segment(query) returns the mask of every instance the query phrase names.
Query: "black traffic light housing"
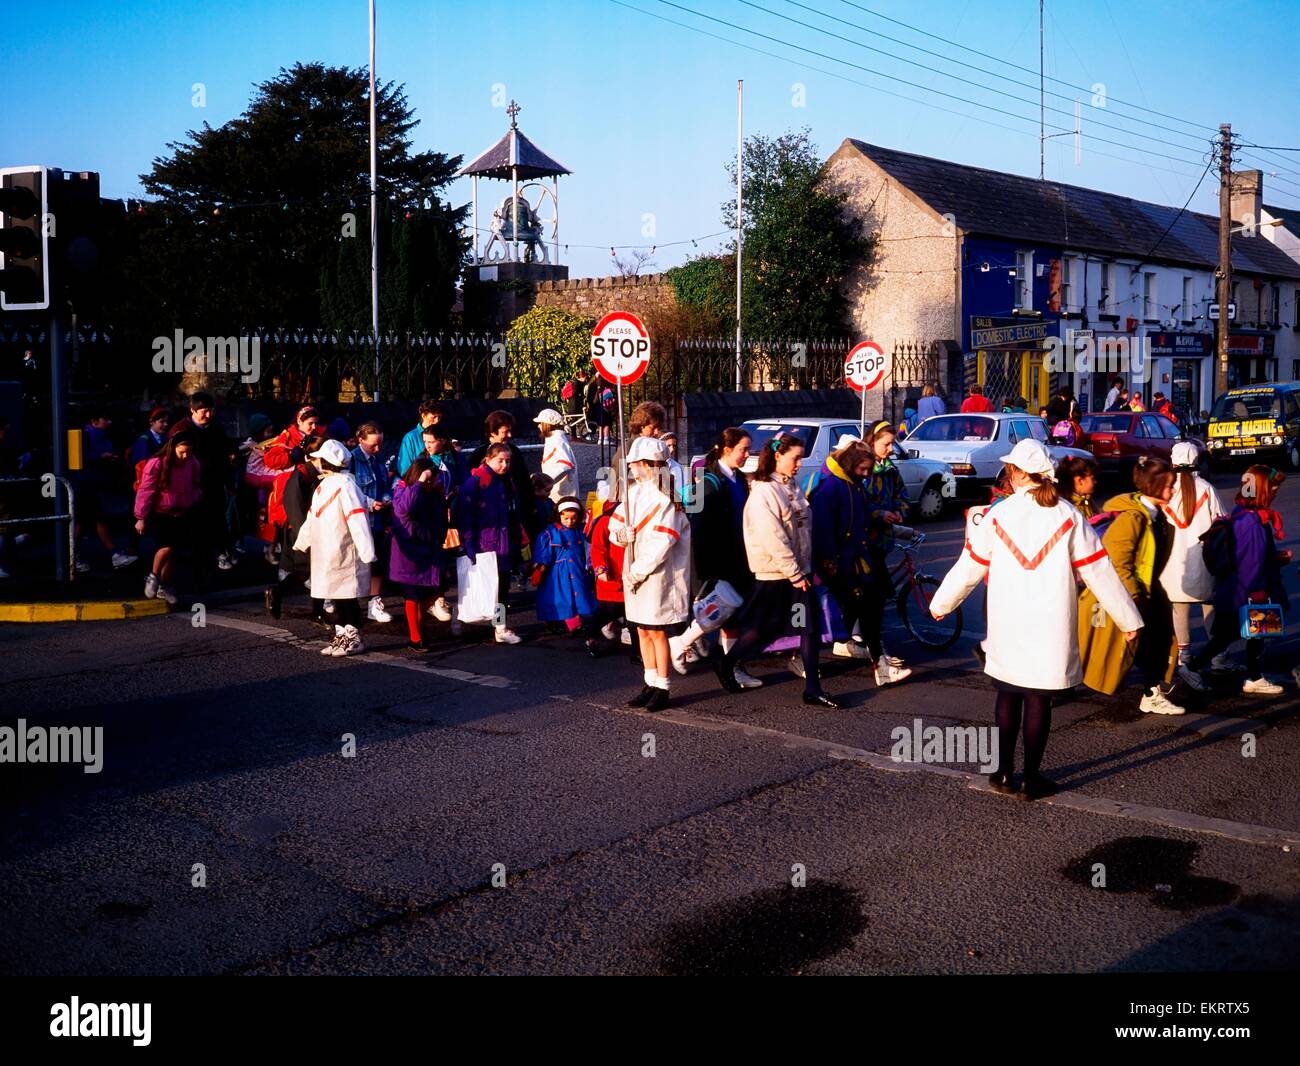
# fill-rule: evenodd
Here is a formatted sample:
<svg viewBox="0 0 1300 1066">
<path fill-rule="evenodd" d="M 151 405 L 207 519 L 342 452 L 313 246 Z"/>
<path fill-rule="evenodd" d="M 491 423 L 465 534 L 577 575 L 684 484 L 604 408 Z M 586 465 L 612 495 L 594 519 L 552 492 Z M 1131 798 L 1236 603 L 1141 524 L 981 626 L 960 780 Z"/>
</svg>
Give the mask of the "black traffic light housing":
<svg viewBox="0 0 1300 1066">
<path fill-rule="evenodd" d="M 34 311 L 49 308 L 51 299 L 49 210 L 49 181 L 51 170 L 38 166 L 0 168 L 0 309 L 7 311 Z"/>
</svg>

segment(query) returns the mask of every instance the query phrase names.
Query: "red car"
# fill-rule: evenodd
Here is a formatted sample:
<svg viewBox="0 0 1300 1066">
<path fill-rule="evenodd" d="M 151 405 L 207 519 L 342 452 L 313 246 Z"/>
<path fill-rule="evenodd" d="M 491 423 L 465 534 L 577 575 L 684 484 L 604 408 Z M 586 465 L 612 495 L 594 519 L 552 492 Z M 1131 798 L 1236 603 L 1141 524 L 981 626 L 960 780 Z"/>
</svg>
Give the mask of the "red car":
<svg viewBox="0 0 1300 1066">
<path fill-rule="evenodd" d="M 1128 483 L 1138 457 L 1145 455 L 1158 455 L 1168 460 L 1174 444 L 1183 439 L 1192 440 L 1201 447 L 1201 461 L 1205 462 L 1204 444 L 1186 436 L 1178 425 L 1163 415 L 1151 412 L 1115 411 L 1082 415 L 1081 422 L 1086 441 L 1103 473 L 1118 475 Z"/>
</svg>

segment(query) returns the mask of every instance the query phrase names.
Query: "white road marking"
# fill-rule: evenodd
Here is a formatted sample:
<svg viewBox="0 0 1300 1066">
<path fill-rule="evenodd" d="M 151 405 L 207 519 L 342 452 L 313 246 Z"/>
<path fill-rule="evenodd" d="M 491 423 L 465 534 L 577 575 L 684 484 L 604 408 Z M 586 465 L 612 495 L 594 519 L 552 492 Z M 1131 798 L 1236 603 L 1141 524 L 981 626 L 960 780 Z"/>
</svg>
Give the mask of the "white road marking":
<svg viewBox="0 0 1300 1066">
<path fill-rule="evenodd" d="M 511 679 L 495 675 L 485 675 L 429 664 L 416 659 L 410 659 L 381 652 L 368 652 L 363 655 L 345 657 L 349 662 L 380 664 L 480 686 L 501 689 L 519 688 Z M 207 624 L 238 630 L 318 653 L 325 641 L 303 640 L 286 629 L 208 612 Z M 177 618 L 189 624 L 188 615 L 172 615 Z"/>
</svg>

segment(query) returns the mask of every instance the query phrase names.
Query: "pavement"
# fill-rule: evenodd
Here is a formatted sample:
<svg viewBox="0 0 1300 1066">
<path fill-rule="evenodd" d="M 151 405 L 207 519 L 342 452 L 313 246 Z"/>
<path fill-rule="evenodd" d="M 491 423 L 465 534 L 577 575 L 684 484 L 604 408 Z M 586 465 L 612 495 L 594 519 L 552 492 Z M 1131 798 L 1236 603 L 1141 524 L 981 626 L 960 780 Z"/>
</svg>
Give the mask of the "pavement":
<svg viewBox="0 0 1300 1066">
<path fill-rule="evenodd" d="M 642 681 L 619 645 L 593 661 L 581 642 L 518 615 L 523 644 L 504 648 L 472 628 L 459 640 L 434 623 L 435 651 L 421 657 L 406 650 L 403 626 L 367 626 L 367 655 L 330 659 L 301 599 L 274 623 L 236 589 L 130 625 L 0 626 L 4 724 L 102 726 L 102 772 L 71 765 L 0 764 L 0 924 L 6 931 L 0 970 L 10 974 L 533 973 L 964 973 L 1281 970 L 1300 961 L 1300 699 L 1293 681 L 1279 698 L 1244 698 L 1225 676 L 1211 697 L 1189 695 L 1184 719 L 1141 715 L 1135 685 L 1111 700 L 1087 692 L 1057 709 L 1044 769 L 1062 785 L 1058 796 L 1031 803 L 990 792 L 975 761 L 895 762 L 899 738 L 928 727 L 990 726 L 994 694 L 971 656 L 980 605 L 967 601 L 967 635 L 942 654 L 917 646 L 888 613 L 887 643 L 917 671 L 906 683 L 881 689 L 854 663 L 825 656 L 827 690 L 850 705 L 837 713 L 803 706 L 783 656 L 750 667 L 766 684 L 750 693 L 727 695 L 703 666 L 674 681 L 672 710 L 653 716 L 623 706 Z M 959 518 L 930 523 L 922 565 L 939 576 L 960 548 Z M 1269 649 L 1274 674 L 1300 661 L 1296 624 Z M 1300 530 L 1300 487 L 1286 485 L 1282 502 L 1290 531 Z"/>
</svg>

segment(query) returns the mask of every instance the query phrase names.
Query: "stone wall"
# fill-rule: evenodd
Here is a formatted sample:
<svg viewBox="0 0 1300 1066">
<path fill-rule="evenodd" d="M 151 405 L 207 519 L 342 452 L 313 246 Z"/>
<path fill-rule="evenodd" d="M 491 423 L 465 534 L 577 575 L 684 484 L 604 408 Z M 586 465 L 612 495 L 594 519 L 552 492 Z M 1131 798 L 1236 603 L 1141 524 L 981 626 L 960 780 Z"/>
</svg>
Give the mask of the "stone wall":
<svg viewBox="0 0 1300 1066">
<path fill-rule="evenodd" d="M 675 295 L 671 285 L 664 274 L 657 273 L 638 277 L 613 276 L 546 281 L 535 284 L 534 306 L 557 307 L 596 320 L 612 310 L 626 310 L 640 316 L 671 308 L 676 304 Z"/>
</svg>

